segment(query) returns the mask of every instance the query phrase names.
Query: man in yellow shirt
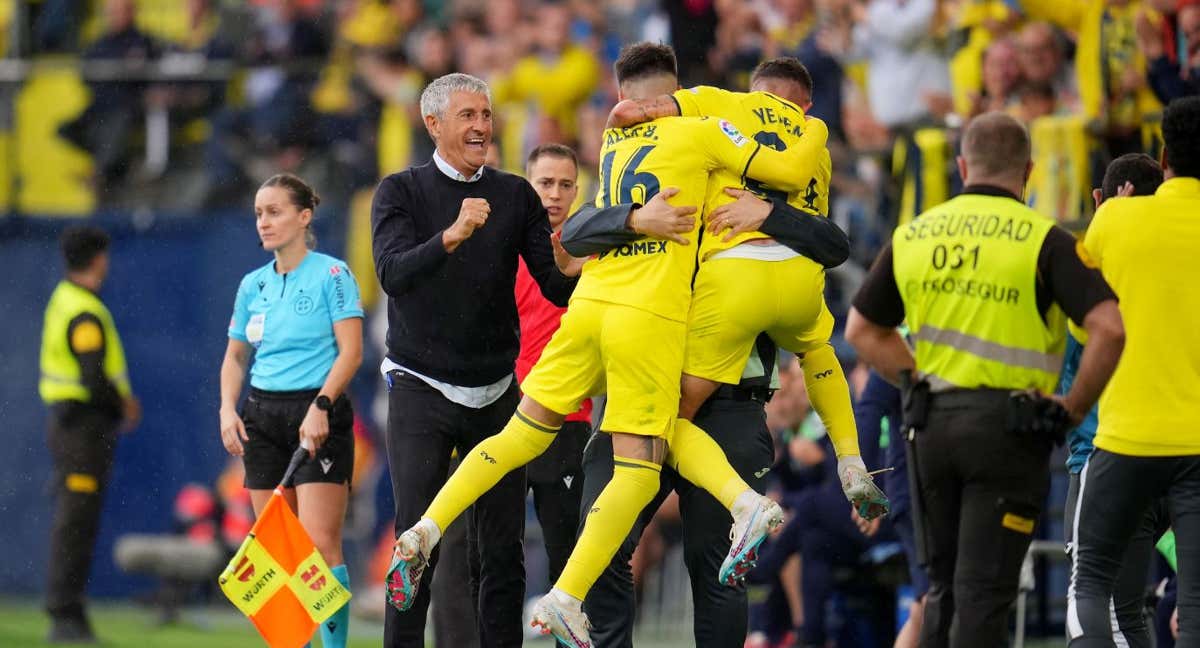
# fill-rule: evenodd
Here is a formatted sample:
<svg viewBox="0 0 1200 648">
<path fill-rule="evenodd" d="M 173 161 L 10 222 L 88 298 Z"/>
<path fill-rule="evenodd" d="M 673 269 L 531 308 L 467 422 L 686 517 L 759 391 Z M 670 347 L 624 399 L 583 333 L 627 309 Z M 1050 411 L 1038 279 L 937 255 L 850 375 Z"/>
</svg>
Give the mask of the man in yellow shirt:
<svg viewBox="0 0 1200 648">
<path fill-rule="evenodd" d="M 433 501 L 422 520 L 398 539 L 395 587 L 403 604 L 415 592 L 425 561 L 446 526 L 499 479 L 545 451 L 565 417 L 587 397 L 607 392 L 609 405 L 600 428 L 613 436 L 615 475 L 591 509 L 575 549 L 553 591 L 540 601 L 534 620 L 573 648 L 590 647 L 581 601 L 610 560 L 644 506 L 657 492 L 660 466 L 667 460 L 685 478 L 713 494 L 734 515 L 734 540 L 729 571 L 740 576 L 754 560 L 757 546 L 783 519 L 778 505 L 753 491 L 735 472 L 713 440 L 689 422 L 676 419 L 692 278 L 697 250 L 686 242 L 645 240 L 624 245 L 588 261 L 559 329 L 522 385 L 525 397 L 503 432 L 478 444 Z M 710 173 L 725 168 L 793 193 L 804 187 L 816 171 L 817 152 L 825 147 L 828 132 L 819 120 L 810 122 L 804 136 L 785 152 L 763 147 L 723 119 L 670 118 L 628 129 L 606 130 L 597 207 L 671 199 L 678 205 L 703 204 Z M 676 87 L 674 54 L 667 46 L 640 44 L 629 48 L 615 64 L 622 95 L 650 98 Z"/>
<path fill-rule="evenodd" d="M 1158 497 L 1167 496 L 1178 541 L 1180 646 L 1200 646 L 1200 437 L 1197 433 L 1195 408 L 1200 400 L 1200 348 L 1195 341 L 1195 323 L 1200 320 L 1200 280 L 1194 258 L 1200 243 L 1200 106 L 1200 97 L 1174 101 L 1166 110 L 1163 123 L 1165 181 L 1152 196 L 1113 199 L 1104 203 L 1096 213 L 1081 249 L 1100 270 L 1117 295 L 1125 328 L 1125 353 L 1101 398 L 1095 449 L 1080 477 L 1080 508 L 1076 520 L 1072 604 L 1068 608 L 1067 623 L 1071 648 L 1114 647 L 1109 606 L 1122 556 L 1147 507 Z"/>
</svg>

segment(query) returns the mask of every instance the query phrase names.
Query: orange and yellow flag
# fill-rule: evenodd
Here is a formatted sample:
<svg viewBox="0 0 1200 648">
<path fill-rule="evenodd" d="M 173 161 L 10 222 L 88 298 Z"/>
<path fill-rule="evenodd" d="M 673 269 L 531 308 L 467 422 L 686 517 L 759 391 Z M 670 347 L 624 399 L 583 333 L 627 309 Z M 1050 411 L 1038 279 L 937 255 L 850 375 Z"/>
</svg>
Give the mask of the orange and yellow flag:
<svg viewBox="0 0 1200 648">
<path fill-rule="evenodd" d="M 336 578 L 284 499 L 280 490 L 276 489 L 253 528 L 219 578 L 220 587 L 228 598 L 250 619 L 271 648 L 299 648 L 309 641 L 315 629 L 350 600 L 351 594 Z"/>
</svg>

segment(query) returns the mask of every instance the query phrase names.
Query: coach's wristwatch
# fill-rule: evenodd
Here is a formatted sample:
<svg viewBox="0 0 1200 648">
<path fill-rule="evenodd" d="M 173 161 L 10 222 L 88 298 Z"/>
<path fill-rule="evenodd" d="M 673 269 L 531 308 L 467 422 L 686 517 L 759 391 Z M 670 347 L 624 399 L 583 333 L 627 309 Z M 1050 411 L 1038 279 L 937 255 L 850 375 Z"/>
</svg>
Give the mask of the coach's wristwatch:
<svg viewBox="0 0 1200 648">
<path fill-rule="evenodd" d="M 331 411 L 333 406 L 332 402 L 328 396 L 321 394 L 316 397 L 314 404 L 318 409 L 327 413 Z"/>
</svg>

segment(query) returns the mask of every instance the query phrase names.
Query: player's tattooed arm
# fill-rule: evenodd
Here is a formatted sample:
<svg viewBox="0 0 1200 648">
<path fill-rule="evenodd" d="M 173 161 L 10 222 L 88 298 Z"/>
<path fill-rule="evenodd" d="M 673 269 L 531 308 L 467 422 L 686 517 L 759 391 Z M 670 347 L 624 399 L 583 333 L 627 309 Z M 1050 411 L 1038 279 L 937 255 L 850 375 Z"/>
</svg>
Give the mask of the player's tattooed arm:
<svg viewBox="0 0 1200 648">
<path fill-rule="evenodd" d="M 617 103 L 610 113 L 606 128 L 623 128 L 669 116 L 679 116 L 681 112 L 678 102 L 670 95 L 661 95 L 652 99 L 626 99 Z"/>
</svg>

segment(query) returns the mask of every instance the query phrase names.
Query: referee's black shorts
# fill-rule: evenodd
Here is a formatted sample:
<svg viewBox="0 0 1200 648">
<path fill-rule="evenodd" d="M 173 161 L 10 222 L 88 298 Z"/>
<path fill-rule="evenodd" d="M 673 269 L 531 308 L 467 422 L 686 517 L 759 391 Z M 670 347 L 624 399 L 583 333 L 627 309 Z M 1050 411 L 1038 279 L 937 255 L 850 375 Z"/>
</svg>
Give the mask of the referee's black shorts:
<svg viewBox="0 0 1200 648">
<path fill-rule="evenodd" d="M 251 388 L 241 414 L 249 440 L 244 442 L 245 487 L 254 490 L 267 490 L 275 488 L 282 478 L 292 455 L 299 446 L 299 427 L 320 390 L 308 390 L 284 392 L 268 391 Z M 329 416 L 329 435 L 313 459 L 306 460 L 295 473 L 294 484 L 317 483 L 349 484 L 352 476 L 354 456 L 353 411 L 348 399 L 343 395 L 334 404 Z"/>
</svg>

